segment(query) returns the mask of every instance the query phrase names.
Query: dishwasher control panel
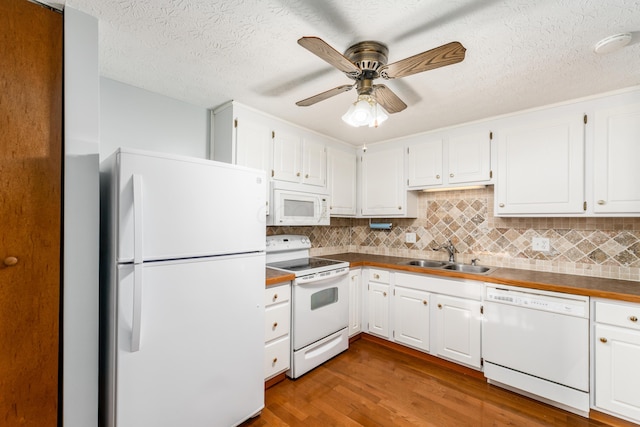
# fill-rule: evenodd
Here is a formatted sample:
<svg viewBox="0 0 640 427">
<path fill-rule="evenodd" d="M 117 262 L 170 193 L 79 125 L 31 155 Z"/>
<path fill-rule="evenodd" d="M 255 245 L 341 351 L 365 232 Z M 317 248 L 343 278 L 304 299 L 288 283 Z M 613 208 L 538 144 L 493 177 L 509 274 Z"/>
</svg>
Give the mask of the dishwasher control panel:
<svg viewBox="0 0 640 427">
<path fill-rule="evenodd" d="M 505 304 L 538 310 L 559 313 L 579 317 L 589 317 L 589 301 L 588 297 L 583 296 L 536 290 L 531 289 L 497 285 L 487 285 L 485 289 L 485 301 Z"/>
</svg>

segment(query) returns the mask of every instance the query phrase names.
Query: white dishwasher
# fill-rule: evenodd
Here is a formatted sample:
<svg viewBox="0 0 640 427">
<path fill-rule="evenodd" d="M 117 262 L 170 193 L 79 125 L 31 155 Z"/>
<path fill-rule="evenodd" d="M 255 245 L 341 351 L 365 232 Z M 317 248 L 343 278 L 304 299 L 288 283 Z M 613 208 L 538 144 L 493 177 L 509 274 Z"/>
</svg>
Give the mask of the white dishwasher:
<svg viewBox="0 0 640 427">
<path fill-rule="evenodd" d="M 490 383 L 512 390 L 583 416 L 588 416 L 589 408 L 589 297 L 486 283 L 485 289 L 483 344 L 484 373 Z"/>
</svg>

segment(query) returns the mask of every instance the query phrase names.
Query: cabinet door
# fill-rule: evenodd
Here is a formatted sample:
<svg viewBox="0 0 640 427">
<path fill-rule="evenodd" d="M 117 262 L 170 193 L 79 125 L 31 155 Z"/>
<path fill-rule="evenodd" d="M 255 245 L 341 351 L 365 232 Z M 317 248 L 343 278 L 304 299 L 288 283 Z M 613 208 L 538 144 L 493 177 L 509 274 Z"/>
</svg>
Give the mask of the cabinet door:
<svg viewBox="0 0 640 427">
<path fill-rule="evenodd" d="M 361 293 L 361 276 L 360 269 L 355 270 L 351 270 L 349 274 L 349 337 L 361 332 L 361 300 L 362 302 Z"/>
<path fill-rule="evenodd" d="M 637 389 L 640 383 L 640 369 L 638 369 L 638 361 L 640 361 L 640 332 L 622 328 L 596 324 L 595 331 L 595 403 L 597 407 L 601 408 L 634 420 L 640 423 L 640 394 Z"/>
<path fill-rule="evenodd" d="M 388 339 L 389 337 L 389 285 L 375 282 L 369 282 L 368 291 L 368 331 Z"/>
<path fill-rule="evenodd" d="M 394 340 L 422 350 L 429 351 L 429 326 L 430 328 L 429 315 L 429 293 L 417 290 L 399 287 L 395 287 L 394 292 Z"/>
<path fill-rule="evenodd" d="M 410 188 L 438 185 L 443 183 L 443 174 L 442 170 L 443 162 L 443 139 L 440 137 L 432 137 L 418 143 L 407 146 L 407 157 L 408 177 L 407 186 Z"/>
<path fill-rule="evenodd" d="M 290 129 L 286 127 L 280 127 L 274 131 L 273 148 L 273 179 L 277 180 L 297 183 L 301 181 L 302 171 L 301 155 L 302 145 L 301 137 L 294 129 Z"/>
<path fill-rule="evenodd" d="M 268 120 L 256 113 L 238 108 L 238 113 L 235 124 L 236 152 L 236 164 L 266 171 L 268 176 L 270 175 L 271 165 L 272 129 Z"/>
<path fill-rule="evenodd" d="M 329 192 L 331 200 L 330 213 L 333 216 L 356 216 L 356 156 L 355 151 L 350 152 L 329 148 L 328 153 L 328 180 Z"/>
<path fill-rule="evenodd" d="M 449 184 L 464 184 L 491 181 L 491 131 L 479 131 L 450 137 L 447 144 L 448 164 L 448 175 L 447 179 Z"/>
<path fill-rule="evenodd" d="M 436 307 L 435 312 L 436 332 L 436 354 L 443 357 L 477 368 L 481 367 L 481 302 L 442 295 L 435 295 L 432 300 Z"/>
<path fill-rule="evenodd" d="M 528 118 L 527 125 L 501 130 L 498 135 L 498 175 L 496 181 L 496 215 L 523 214 L 584 214 L 584 126 L 582 113 L 567 114 L 556 117 L 553 111 L 547 111 L 542 117 Z"/>
<path fill-rule="evenodd" d="M 380 151 L 372 151 L 364 153 L 362 157 L 362 215 L 378 216 L 393 215 L 397 216 L 405 212 L 403 193 L 403 148 L 399 148 Z"/>
<path fill-rule="evenodd" d="M 637 163 L 640 158 L 640 104 L 632 104 L 619 107 L 599 110 L 595 111 L 594 130 L 594 203 L 593 210 L 595 214 L 618 213 L 640 213 L 640 168 Z"/>
<path fill-rule="evenodd" d="M 326 187 L 327 168 L 327 157 L 326 146 L 322 140 L 313 136 L 305 136 L 303 140 L 302 153 L 302 168 L 303 172 L 301 182 L 305 184 L 313 185 L 321 187 Z"/>
</svg>

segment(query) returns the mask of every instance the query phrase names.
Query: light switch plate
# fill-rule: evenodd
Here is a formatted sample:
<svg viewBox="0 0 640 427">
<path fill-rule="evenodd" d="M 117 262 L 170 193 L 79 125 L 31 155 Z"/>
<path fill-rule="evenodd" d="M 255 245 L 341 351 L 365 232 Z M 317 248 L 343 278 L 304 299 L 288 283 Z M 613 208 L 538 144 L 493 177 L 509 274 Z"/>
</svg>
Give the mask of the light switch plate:
<svg viewBox="0 0 640 427">
<path fill-rule="evenodd" d="M 548 238 L 537 237 L 533 237 L 532 240 L 532 250 L 534 251 L 545 252 L 549 252 L 550 250 L 550 242 Z"/>
<path fill-rule="evenodd" d="M 405 235 L 405 242 L 408 243 L 416 243 L 416 233 L 412 232 L 407 232 Z"/>
</svg>

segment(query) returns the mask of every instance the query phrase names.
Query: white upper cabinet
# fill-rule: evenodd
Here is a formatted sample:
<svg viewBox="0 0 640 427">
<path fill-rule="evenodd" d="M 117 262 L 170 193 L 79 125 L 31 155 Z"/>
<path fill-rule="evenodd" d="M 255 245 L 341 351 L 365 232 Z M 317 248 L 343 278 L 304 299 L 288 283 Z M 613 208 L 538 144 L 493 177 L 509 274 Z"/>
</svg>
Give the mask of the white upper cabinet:
<svg viewBox="0 0 640 427">
<path fill-rule="evenodd" d="M 439 185 L 443 184 L 443 149 L 444 141 L 442 135 L 433 135 L 435 136 L 417 137 L 413 137 L 407 141 L 407 172 L 408 176 L 407 183 L 407 187 L 411 189 Z"/>
<path fill-rule="evenodd" d="M 584 150 L 584 114 L 580 111 L 572 111 L 552 109 L 528 115 L 516 119 L 512 125 L 498 130 L 498 158 L 495 197 L 495 215 L 542 215 L 583 214 L 585 209 L 584 170 L 585 157 Z"/>
<path fill-rule="evenodd" d="M 450 135 L 447 144 L 447 155 L 448 173 L 446 178 L 449 184 L 466 184 L 489 183 L 492 181 L 491 160 L 491 147 L 492 131 L 481 129 L 483 130 L 457 132 Z"/>
<path fill-rule="evenodd" d="M 213 159 L 216 160 L 263 170 L 270 176 L 272 152 L 272 121 L 257 112 L 239 104 L 232 102 L 225 105 L 213 112 L 214 131 L 213 136 Z"/>
<path fill-rule="evenodd" d="M 273 180 L 305 184 L 322 187 L 326 187 L 327 160 L 325 144 L 320 137 L 291 126 L 281 124 L 274 132 Z"/>
<path fill-rule="evenodd" d="M 640 103 L 596 109 L 594 116 L 594 199 L 593 210 L 595 214 L 640 214 Z"/>
<path fill-rule="evenodd" d="M 493 183 L 493 177 L 491 167 L 492 143 L 490 130 L 463 127 L 455 129 L 418 136 L 411 137 L 402 141 L 406 144 L 407 164 L 407 189 L 424 189 L 438 187 L 444 188 Z"/>
<path fill-rule="evenodd" d="M 356 205 L 357 201 L 356 192 L 356 160 L 357 158 L 355 150 L 347 151 L 331 147 L 328 147 L 328 189 L 331 196 L 330 211 L 330 216 L 355 216 L 357 210 Z"/>
<path fill-rule="evenodd" d="M 361 184 L 360 188 L 361 206 L 361 215 L 375 217 L 417 217 L 417 199 L 414 193 L 407 192 L 404 183 L 404 159 L 402 146 L 387 146 L 381 149 L 370 149 L 361 154 Z"/>
</svg>

